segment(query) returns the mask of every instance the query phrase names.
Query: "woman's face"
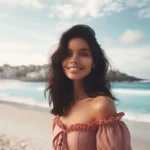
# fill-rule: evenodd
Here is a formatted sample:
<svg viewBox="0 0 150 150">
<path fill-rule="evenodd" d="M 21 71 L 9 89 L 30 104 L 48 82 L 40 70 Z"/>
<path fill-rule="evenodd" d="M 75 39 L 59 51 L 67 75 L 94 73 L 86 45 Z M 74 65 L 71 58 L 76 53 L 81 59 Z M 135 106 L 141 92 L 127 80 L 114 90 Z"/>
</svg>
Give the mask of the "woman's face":
<svg viewBox="0 0 150 150">
<path fill-rule="evenodd" d="M 68 54 L 64 60 L 62 62 L 62 67 L 65 74 L 69 79 L 74 80 L 78 80 L 82 79 L 90 73 L 93 65 L 93 61 L 89 45 L 88 44 L 84 39 L 80 38 L 72 38 L 68 43 Z"/>
</svg>

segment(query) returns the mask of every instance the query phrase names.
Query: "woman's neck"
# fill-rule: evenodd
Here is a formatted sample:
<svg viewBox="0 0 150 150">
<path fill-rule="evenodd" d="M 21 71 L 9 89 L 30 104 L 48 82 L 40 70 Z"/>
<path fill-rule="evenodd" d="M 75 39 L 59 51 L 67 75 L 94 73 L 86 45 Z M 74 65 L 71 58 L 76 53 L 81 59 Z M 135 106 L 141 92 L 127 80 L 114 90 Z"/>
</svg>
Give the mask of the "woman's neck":
<svg viewBox="0 0 150 150">
<path fill-rule="evenodd" d="M 86 98 L 87 98 L 87 96 L 84 91 L 83 82 L 79 80 L 75 80 L 77 81 L 73 81 L 74 95 L 74 100 L 77 101 L 75 100 L 80 100 Z"/>
</svg>

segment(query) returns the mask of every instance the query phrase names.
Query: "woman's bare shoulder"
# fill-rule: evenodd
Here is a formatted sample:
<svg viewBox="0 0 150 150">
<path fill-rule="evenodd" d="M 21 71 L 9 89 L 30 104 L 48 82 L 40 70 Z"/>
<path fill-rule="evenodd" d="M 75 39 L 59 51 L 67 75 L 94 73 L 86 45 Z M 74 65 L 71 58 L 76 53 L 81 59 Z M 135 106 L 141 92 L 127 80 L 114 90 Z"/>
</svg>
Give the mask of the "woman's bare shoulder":
<svg viewBox="0 0 150 150">
<path fill-rule="evenodd" d="M 92 100 L 93 106 L 93 111 L 94 117 L 93 115 L 94 120 L 101 120 L 108 119 L 113 116 L 116 116 L 117 114 L 116 108 L 114 100 L 113 101 L 110 97 L 106 96 L 98 96 L 92 99 L 94 100 Z"/>
</svg>

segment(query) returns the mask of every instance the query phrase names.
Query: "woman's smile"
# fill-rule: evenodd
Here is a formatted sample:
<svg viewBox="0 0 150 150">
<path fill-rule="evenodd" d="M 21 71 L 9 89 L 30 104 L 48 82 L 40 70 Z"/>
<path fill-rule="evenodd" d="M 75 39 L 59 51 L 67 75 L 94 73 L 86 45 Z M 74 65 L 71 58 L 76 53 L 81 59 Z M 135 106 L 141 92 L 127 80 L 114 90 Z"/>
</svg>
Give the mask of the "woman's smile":
<svg viewBox="0 0 150 150">
<path fill-rule="evenodd" d="M 68 43 L 68 53 L 67 57 L 63 60 L 62 65 L 64 72 L 67 77 L 72 80 L 80 80 L 84 78 L 86 76 L 91 72 L 91 70 L 93 63 L 93 57 L 92 59 L 90 48 L 88 44 L 84 39 L 80 38 L 73 38 L 75 39 L 71 39 Z"/>
<path fill-rule="evenodd" d="M 66 69 L 70 70 L 68 71 L 72 73 L 77 73 L 81 71 L 82 70 L 84 69 L 82 68 L 70 67 Z"/>
</svg>

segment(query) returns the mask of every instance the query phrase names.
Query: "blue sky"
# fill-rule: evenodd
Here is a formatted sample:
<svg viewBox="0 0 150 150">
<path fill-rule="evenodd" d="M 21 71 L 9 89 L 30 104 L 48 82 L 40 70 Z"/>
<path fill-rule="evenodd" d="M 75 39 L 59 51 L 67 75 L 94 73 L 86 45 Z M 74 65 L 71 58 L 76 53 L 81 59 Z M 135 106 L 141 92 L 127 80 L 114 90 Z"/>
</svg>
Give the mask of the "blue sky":
<svg viewBox="0 0 150 150">
<path fill-rule="evenodd" d="M 95 30 L 97 39 L 100 44 L 105 51 L 107 56 L 109 59 L 112 67 L 133 76 L 150 79 L 150 0 L 85 0 L 74 0 L 54 0 L 56 1 L 48 0 L 0 0 L 0 67 L 4 64 L 9 64 L 13 66 L 17 65 L 44 64 L 48 63 L 48 57 L 54 49 L 58 42 L 60 35 L 67 29 L 73 25 L 78 24 L 86 24 L 90 26 Z"/>
</svg>

